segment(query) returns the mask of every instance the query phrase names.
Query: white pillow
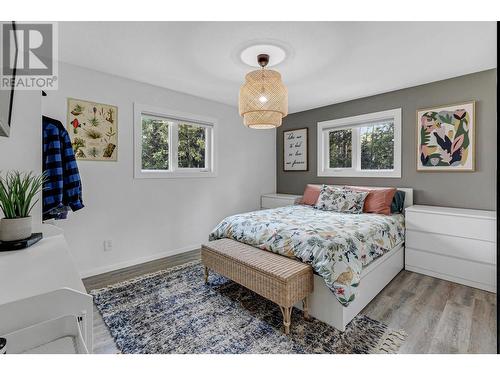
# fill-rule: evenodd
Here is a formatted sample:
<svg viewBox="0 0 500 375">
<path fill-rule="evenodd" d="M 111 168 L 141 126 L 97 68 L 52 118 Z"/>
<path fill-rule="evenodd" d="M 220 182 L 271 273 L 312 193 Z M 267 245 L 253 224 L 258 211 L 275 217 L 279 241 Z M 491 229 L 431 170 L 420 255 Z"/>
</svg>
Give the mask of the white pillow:
<svg viewBox="0 0 500 375">
<path fill-rule="evenodd" d="M 363 212 L 364 202 L 369 192 L 359 191 L 354 191 L 346 188 L 323 185 L 317 202 L 315 208 L 322 210 L 358 214 Z"/>
</svg>

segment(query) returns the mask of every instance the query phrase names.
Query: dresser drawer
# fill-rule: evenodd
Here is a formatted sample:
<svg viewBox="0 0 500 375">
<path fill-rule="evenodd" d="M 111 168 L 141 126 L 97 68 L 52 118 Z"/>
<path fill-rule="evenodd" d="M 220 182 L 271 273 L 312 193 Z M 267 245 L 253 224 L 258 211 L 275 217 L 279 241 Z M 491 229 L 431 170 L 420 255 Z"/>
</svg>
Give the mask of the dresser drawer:
<svg viewBox="0 0 500 375">
<path fill-rule="evenodd" d="M 490 264 L 496 264 L 496 248 L 495 243 L 491 242 L 467 238 L 458 237 L 426 232 L 419 232 L 407 229 L 405 242 L 407 247 L 418 250 L 422 250 L 441 255 Z"/>
<path fill-rule="evenodd" d="M 496 269 L 495 265 L 481 263 L 429 253 L 406 247 L 405 250 L 405 262 L 407 270 L 423 273 L 479 288 L 494 292 L 496 289 Z"/>
<path fill-rule="evenodd" d="M 438 214 L 422 212 L 414 212 L 408 211 L 406 214 L 406 228 L 410 230 L 443 234 L 494 242 L 495 238 L 495 228 L 496 224 L 494 220 L 464 216 L 459 216 Z"/>
</svg>

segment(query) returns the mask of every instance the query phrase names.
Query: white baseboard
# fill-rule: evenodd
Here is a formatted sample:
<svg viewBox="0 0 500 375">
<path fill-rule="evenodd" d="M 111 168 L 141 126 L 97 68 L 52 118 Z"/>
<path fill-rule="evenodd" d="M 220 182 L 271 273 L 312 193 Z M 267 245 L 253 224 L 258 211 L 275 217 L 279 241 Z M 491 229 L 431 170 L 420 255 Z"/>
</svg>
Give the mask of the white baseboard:
<svg viewBox="0 0 500 375">
<path fill-rule="evenodd" d="M 110 265 L 99 267 L 84 271 L 80 272 L 80 276 L 82 279 L 113 271 L 132 266 L 167 257 L 195 250 L 200 249 L 201 245 L 199 244 L 197 245 L 193 245 L 177 249 L 170 250 L 153 254 L 153 255 L 137 258 L 130 260 Z"/>
</svg>

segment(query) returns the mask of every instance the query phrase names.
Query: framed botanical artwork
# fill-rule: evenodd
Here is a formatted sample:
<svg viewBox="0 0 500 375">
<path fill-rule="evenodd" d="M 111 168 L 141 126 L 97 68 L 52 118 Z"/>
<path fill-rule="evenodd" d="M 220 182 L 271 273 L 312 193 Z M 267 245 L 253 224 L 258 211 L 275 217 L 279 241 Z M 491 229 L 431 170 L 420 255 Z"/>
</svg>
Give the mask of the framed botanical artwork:
<svg viewBox="0 0 500 375">
<path fill-rule="evenodd" d="M 289 130 L 283 132 L 283 142 L 284 158 L 283 171 L 308 171 L 308 128 L 302 128 L 300 129 Z"/>
<path fill-rule="evenodd" d="M 118 147 L 118 109 L 116 106 L 77 99 L 68 98 L 67 109 L 67 128 L 75 154 L 76 160 L 99 161 L 117 161 Z"/>
<path fill-rule="evenodd" d="M 475 135 L 476 131 L 475 120 L 475 101 L 427 109 L 417 110 L 417 171 L 430 171 L 463 172 L 475 170 Z"/>
</svg>

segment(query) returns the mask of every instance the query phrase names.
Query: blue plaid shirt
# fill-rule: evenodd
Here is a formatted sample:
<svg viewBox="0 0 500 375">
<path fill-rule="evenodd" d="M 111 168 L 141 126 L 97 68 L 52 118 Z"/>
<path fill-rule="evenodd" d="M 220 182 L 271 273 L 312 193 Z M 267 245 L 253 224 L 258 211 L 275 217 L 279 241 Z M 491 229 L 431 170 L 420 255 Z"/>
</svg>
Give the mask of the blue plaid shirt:
<svg viewBox="0 0 500 375">
<path fill-rule="evenodd" d="M 43 219 L 45 220 L 53 218 L 58 219 L 65 219 L 67 215 L 68 210 L 76 211 L 84 207 L 82 200 L 82 186 L 77 164 L 69 135 L 61 122 L 44 116 L 42 117 L 43 131 L 43 169 L 47 176 L 47 180 L 42 194 L 43 200 Z"/>
</svg>

